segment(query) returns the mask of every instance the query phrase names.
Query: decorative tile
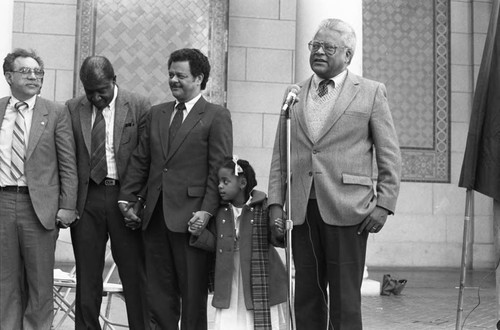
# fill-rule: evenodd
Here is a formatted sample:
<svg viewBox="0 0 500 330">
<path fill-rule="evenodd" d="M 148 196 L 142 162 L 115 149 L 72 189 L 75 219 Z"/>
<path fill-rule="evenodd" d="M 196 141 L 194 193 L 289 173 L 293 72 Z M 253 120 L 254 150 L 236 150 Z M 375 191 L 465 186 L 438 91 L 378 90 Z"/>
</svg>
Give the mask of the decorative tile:
<svg viewBox="0 0 500 330">
<path fill-rule="evenodd" d="M 372 0 L 363 2 L 363 68 L 364 76 L 382 82 L 387 86 L 389 102 L 397 130 L 403 157 L 403 180 L 408 181 L 437 182 L 450 182 L 450 126 L 449 105 L 450 101 L 449 66 L 449 5 L 447 0 Z"/>
<path fill-rule="evenodd" d="M 167 63 L 170 52 L 182 48 L 198 48 L 209 57 L 211 68 L 210 79 L 204 94 L 215 103 L 225 104 L 227 52 L 227 19 L 228 5 L 227 1 L 206 0 L 187 1 L 177 0 L 79 0 L 78 6 L 77 31 L 78 36 L 77 55 L 75 69 L 77 73 L 84 58 L 92 54 L 107 56 L 113 64 L 117 75 L 118 85 L 149 97 L 153 104 L 173 99 L 168 86 L 168 73 Z M 75 77 L 75 94 L 81 94 L 82 91 L 78 77 Z"/>
</svg>

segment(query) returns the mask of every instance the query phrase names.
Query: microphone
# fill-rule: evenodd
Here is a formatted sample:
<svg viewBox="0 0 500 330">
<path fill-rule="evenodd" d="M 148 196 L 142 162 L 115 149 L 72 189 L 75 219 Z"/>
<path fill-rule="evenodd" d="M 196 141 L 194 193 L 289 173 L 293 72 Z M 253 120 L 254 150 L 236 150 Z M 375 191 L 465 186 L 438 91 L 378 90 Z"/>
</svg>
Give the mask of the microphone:
<svg viewBox="0 0 500 330">
<path fill-rule="evenodd" d="M 289 87 L 289 92 L 283 105 L 282 110 L 282 111 L 286 111 L 289 107 L 295 103 L 297 96 L 300 90 L 300 87 L 297 85 L 293 85 Z"/>
</svg>

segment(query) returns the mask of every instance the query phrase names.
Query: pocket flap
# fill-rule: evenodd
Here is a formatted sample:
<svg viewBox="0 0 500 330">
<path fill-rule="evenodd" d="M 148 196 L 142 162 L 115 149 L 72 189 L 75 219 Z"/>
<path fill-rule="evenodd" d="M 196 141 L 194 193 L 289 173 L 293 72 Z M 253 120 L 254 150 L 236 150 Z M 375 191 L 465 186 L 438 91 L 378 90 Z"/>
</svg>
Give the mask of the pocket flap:
<svg viewBox="0 0 500 330">
<path fill-rule="evenodd" d="M 371 178 L 366 176 L 362 176 L 349 174 L 343 173 L 342 175 L 343 183 L 346 184 L 356 184 L 361 185 L 372 186 L 373 182 Z"/>
</svg>

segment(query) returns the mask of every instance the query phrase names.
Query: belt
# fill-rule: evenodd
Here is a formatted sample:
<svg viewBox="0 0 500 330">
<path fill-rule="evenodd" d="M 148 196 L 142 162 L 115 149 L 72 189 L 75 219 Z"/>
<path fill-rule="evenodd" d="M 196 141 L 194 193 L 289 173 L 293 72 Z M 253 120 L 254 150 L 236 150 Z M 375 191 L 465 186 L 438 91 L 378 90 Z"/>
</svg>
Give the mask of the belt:
<svg viewBox="0 0 500 330">
<path fill-rule="evenodd" d="M 107 178 L 105 178 L 100 184 L 100 185 L 109 186 L 115 186 L 119 185 L 119 180 Z"/>
<path fill-rule="evenodd" d="M 3 186 L 5 187 L 0 187 L 0 191 L 9 192 L 13 192 L 23 194 L 29 194 L 29 190 L 27 186 Z"/>
</svg>

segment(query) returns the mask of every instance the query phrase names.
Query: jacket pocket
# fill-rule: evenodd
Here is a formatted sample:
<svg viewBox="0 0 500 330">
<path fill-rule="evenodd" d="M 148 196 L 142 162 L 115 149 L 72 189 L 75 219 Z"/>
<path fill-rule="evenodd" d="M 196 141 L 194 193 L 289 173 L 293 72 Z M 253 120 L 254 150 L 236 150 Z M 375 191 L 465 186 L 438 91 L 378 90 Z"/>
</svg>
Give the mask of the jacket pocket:
<svg viewBox="0 0 500 330">
<path fill-rule="evenodd" d="M 342 182 L 345 184 L 353 184 L 369 186 L 373 186 L 373 182 L 371 178 L 367 176 L 354 175 L 352 174 L 342 173 Z"/>
</svg>

